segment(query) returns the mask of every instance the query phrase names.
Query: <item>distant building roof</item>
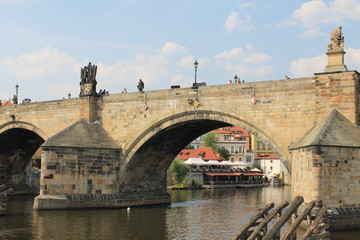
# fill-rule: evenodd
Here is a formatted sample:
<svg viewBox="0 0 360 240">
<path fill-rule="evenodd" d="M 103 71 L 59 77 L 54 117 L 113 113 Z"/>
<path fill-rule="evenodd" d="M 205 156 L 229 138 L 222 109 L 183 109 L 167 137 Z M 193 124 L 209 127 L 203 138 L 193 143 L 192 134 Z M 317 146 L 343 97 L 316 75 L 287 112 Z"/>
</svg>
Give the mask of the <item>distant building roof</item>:
<svg viewBox="0 0 360 240">
<path fill-rule="evenodd" d="M 236 137 L 249 137 L 249 133 L 245 130 L 239 127 L 235 126 L 227 126 L 229 127 L 224 127 L 211 131 L 214 132 L 222 134 L 230 134 Z"/>
<path fill-rule="evenodd" d="M 265 154 L 261 155 L 257 158 L 254 160 L 272 160 L 279 159 L 279 158 L 276 154 L 272 153 L 268 154 Z"/>
<path fill-rule="evenodd" d="M 6 100 L 2 102 L 1 105 L 3 106 L 7 106 L 12 105 L 11 101 Z"/>
<path fill-rule="evenodd" d="M 203 147 L 205 148 L 199 148 L 194 150 L 192 149 L 185 149 L 181 151 L 178 155 L 178 159 L 183 160 L 187 160 L 190 158 L 200 158 L 205 161 L 213 160 L 222 161 L 225 159 L 217 152 L 211 148 L 207 147 Z"/>
</svg>

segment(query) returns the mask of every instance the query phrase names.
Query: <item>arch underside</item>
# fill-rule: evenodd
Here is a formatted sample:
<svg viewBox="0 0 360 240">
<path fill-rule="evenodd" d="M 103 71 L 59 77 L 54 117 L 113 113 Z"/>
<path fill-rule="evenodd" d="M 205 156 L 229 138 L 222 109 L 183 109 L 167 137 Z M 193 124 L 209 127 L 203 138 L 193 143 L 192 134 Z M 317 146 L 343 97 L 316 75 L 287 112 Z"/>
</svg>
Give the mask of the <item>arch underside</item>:
<svg viewBox="0 0 360 240">
<path fill-rule="evenodd" d="M 275 152 L 282 156 L 281 152 L 279 152 L 275 142 L 254 126 L 236 117 L 216 112 L 201 112 L 197 114 L 190 112 L 173 116 L 162 121 L 154 125 L 135 141 L 133 145 L 125 152 L 122 166 L 122 170 L 120 174 L 121 191 L 135 191 L 139 189 L 154 191 L 155 190 L 162 190 L 166 189 L 166 180 L 167 170 L 170 164 L 181 150 L 192 141 L 198 137 L 212 130 L 227 126 L 238 126 L 254 134 L 266 143 L 272 146 Z"/>
<path fill-rule="evenodd" d="M 11 125 L 15 128 L 8 127 L 0 129 L 0 183 L 4 183 L 15 188 L 15 190 L 23 189 L 25 192 L 30 190 L 25 187 L 31 185 L 35 179 L 32 179 L 32 157 L 36 151 L 43 143 L 44 139 L 34 132 L 30 130 L 18 127 L 18 125 Z M 37 180 L 35 184 L 39 184 Z"/>
</svg>

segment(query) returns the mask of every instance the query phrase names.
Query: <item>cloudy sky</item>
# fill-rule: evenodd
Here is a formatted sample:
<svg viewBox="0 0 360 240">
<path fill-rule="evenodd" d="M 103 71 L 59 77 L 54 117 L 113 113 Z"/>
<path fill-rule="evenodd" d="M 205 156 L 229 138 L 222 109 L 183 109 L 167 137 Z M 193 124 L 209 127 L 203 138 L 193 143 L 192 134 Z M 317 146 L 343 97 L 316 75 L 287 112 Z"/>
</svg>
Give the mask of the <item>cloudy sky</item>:
<svg viewBox="0 0 360 240">
<path fill-rule="evenodd" d="M 167 89 L 172 85 L 190 86 L 194 79 L 193 61 L 198 60 L 198 82 L 205 82 L 209 85 L 224 84 L 236 74 L 247 82 L 283 79 L 286 74 L 292 78 L 313 76 L 314 72 L 322 72 L 327 64 L 325 55 L 332 31 L 341 25 L 345 40 L 345 62 L 349 70 L 360 70 L 360 0 L 311 0 L 306 1 L 270 0 L 225 0 L 179 0 L 175 1 L 155 0 L 105 0 L 101 1 L 67 0 L 58 1 L 46 0 L 0 0 L 0 37 L 2 45 L 0 53 L 0 99 L 7 99 L 15 94 L 15 85 L 19 84 L 19 99 L 29 98 L 35 101 L 61 99 L 70 93 L 74 97 L 79 96 L 80 69 L 90 61 L 98 66 L 97 80 L 99 89 L 105 89 L 112 93 L 120 93 L 125 87 L 129 91 L 136 91 L 136 85 L 140 78 L 145 82 L 145 90 Z"/>
</svg>

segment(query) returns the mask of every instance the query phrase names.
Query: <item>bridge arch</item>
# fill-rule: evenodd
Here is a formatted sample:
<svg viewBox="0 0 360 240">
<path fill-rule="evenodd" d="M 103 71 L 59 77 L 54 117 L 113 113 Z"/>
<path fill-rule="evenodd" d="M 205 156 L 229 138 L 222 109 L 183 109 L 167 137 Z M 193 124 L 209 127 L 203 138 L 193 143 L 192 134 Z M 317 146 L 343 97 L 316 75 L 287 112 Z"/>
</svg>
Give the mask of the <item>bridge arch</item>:
<svg viewBox="0 0 360 240">
<path fill-rule="evenodd" d="M 124 153 L 120 171 L 120 179 L 123 187 L 128 187 L 135 183 L 134 188 L 138 189 L 146 182 L 153 186 L 150 190 L 161 190 L 159 189 L 152 189 L 156 186 L 156 182 L 161 182 L 160 186 L 166 187 L 166 171 L 172 161 L 181 150 L 194 139 L 212 130 L 223 127 L 233 125 L 242 128 L 255 136 L 273 149 L 283 161 L 286 167 L 289 169 L 289 162 L 288 153 L 284 152 L 278 145 L 275 139 L 265 133 L 264 131 L 253 124 L 237 116 L 218 111 L 200 110 L 196 112 L 192 111 L 183 112 L 166 117 L 152 125 L 138 136 L 126 149 Z"/>
<path fill-rule="evenodd" d="M 12 121 L 10 122 L 5 123 L 1 125 L 0 126 L 0 134 L 8 130 L 19 128 L 21 129 L 25 129 L 31 131 L 35 133 L 39 136 L 45 141 L 49 138 L 48 137 L 41 129 L 30 123 L 25 122 L 21 121 Z"/>
<path fill-rule="evenodd" d="M 32 157 L 36 151 L 48 137 L 41 129 L 30 123 L 19 121 L 13 121 L 0 125 L 0 182 L 3 183 L 9 184 L 17 191 L 24 193 L 23 191 L 28 192 L 29 190 L 35 193 L 38 191 L 39 179 L 39 172 L 34 176 L 32 169 Z"/>
</svg>

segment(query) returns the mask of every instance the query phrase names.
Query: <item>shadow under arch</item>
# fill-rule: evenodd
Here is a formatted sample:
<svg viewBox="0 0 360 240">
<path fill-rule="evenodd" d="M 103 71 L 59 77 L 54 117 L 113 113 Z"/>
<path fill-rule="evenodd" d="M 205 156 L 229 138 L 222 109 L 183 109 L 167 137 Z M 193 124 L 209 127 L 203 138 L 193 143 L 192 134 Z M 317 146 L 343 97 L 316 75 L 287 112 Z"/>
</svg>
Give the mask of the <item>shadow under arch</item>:
<svg viewBox="0 0 360 240">
<path fill-rule="evenodd" d="M 43 131 L 32 124 L 20 121 L 13 121 L 0 125 L 0 183 L 8 184 L 14 188 L 15 192 L 22 193 L 28 193 L 30 192 L 35 193 L 38 191 L 39 183 L 32 171 L 32 157 L 38 149 L 48 137 Z"/>
<path fill-rule="evenodd" d="M 156 183 L 160 182 L 162 188 L 166 187 L 166 171 L 173 160 L 182 149 L 193 140 L 202 135 L 212 130 L 227 126 L 237 126 L 245 130 L 254 135 L 272 148 L 275 153 L 281 158 L 287 168 L 288 159 L 286 153 L 283 153 L 274 139 L 269 136 L 263 131 L 251 123 L 236 116 L 216 111 L 200 110 L 196 112 L 190 111 L 175 114 L 167 117 L 153 124 L 135 139 L 129 146 L 124 153 L 120 171 L 120 180 L 122 187 L 132 186 L 134 188 L 149 188 L 149 186 L 142 186 L 146 182 L 151 185 L 150 190 L 161 190 L 156 188 Z"/>
</svg>

